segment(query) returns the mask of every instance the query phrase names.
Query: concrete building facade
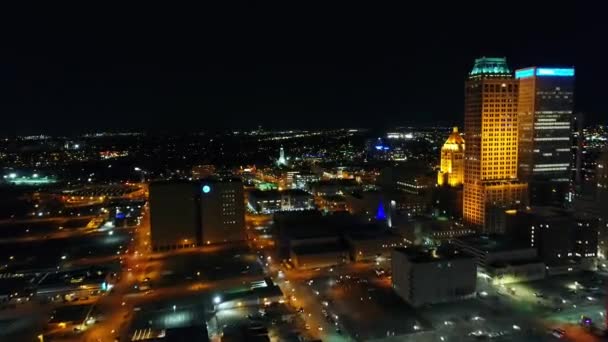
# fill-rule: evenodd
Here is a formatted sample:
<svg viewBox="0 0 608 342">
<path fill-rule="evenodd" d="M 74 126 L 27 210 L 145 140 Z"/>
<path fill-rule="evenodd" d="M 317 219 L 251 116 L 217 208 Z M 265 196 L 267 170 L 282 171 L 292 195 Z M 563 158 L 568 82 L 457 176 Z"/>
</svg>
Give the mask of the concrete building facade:
<svg viewBox="0 0 608 342">
<path fill-rule="evenodd" d="M 217 243 L 241 241 L 245 240 L 245 209 L 243 187 L 242 181 L 237 178 L 223 178 L 221 179 L 209 179 L 203 180 L 200 184 L 200 208 L 201 236 L 203 244 L 212 244 Z"/>
<path fill-rule="evenodd" d="M 392 285 L 395 292 L 413 307 L 436 303 L 448 302 L 469 297 L 474 294 L 476 286 L 476 267 L 474 258 L 458 251 L 452 251 L 440 252 L 436 250 L 425 250 L 413 248 L 395 248 L 392 253 Z"/>
<path fill-rule="evenodd" d="M 197 246 L 200 242 L 200 219 L 198 201 L 199 194 L 198 193 L 199 188 L 195 182 L 154 182 L 150 184 L 149 191 L 151 235 L 151 243 L 153 250 L 162 250 L 183 248 Z"/>
</svg>

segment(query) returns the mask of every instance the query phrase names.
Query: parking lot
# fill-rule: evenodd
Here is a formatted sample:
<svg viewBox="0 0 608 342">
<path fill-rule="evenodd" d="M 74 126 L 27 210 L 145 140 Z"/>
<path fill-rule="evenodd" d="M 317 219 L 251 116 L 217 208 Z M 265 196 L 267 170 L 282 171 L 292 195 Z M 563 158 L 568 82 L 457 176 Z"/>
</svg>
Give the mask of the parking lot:
<svg viewBox="0 0 608 342">
<path fill-rule="evenodd" d="M 310 301 L 316 301 L 319 305 L 308 305 L 306 314 L 319 315 L 341 331 L 344 340 L 371 341 L 449 341 L 455 339 L 459 341 L 473 341 L 481 339 L 531 341 L 543 340 L 549 337 L 547 330 L 530 311 L 520 309 L 517 302 L 509 297 L 488 294 L 482 297 L 475 296 L 472 298 L 450 303 L 430 305 L 414 309 L 394 293 L 389 282 L 370 273 L 345 276 L 319 276 L 292 285 L 298 298 L 311 296 Z M 328 272 L 318 272 L 323 275 Z"/>
<path fill-rule="evenodd" d="M 309 284 L 311 289 L 318 297 L 328 314 L 328 319 L 333 321 L 337 319 L 344 330 L 357 340 L 367 340 L 419 332 L 430 328 L 429 324 L 392 291 L 390 287 L 382 286 L 372 277 L 364 278 L 345 276 L 315 278 Z"/>
</svg>

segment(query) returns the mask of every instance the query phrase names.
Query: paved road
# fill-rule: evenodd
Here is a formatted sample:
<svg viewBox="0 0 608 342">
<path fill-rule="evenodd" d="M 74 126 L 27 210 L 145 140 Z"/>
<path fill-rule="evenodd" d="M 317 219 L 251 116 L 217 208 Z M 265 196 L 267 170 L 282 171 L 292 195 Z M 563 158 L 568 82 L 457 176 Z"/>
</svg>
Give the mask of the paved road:
<svg viewBox="0 0 608 342">
<path fill-rule="evenodd" d="M 148 252 L 147 248 L 145 244 L 150 230 L 149 210 L 147 204 L 142 213 L 143 217 L 139 226 L 135 230 L 134 237 L 128 248 L 130 254 L 124 256 L 122 260 L 123 264 L 123 268 L 120 276 L 120 280 L 115 286 L 111 293 L 101 298 L 97 304 L 97 309 L 103 313 L 104 320 L 96 324 L 86 331 L 83 341 L 100 342 L 114 341 L 118 337 L 125 339 L 127 334 L 128 323 L 133 307 L 132 305 L 128 305 L 124 298 L 131 290 L 136 282 L 145 277 L 145 267 L 136 267 L 146 256 Z M 88 260 L 98 262 L 102 260 Z M 87 260 L 82 260 L 81 262 L 87 262 Z"/>
</svg>

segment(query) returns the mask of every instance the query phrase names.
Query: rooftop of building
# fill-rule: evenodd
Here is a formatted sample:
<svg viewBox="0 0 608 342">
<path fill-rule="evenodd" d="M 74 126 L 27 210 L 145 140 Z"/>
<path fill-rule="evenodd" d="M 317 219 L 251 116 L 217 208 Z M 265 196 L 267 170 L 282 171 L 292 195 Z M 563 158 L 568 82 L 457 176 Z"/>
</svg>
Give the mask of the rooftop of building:
<svg viewBox="0 0 608 342">
<path fill-rule="evenodd" d="M 283 296 L 282 290 L 276 285 L 268 278 L 261 281 L 254 287 L 252 282 L 250 285 L 252 287 L 245 287 L 239 291 L 239 290 L 234 289 L 231 291 L 222 293 L 221 298 L 222 302 L 226 302 L 236 300 L 243 300 L 251 298 L 259 298 L 278 297 Z"/>
<path fill-rule="evenodd" d="M 487 252 L 500 252 L 514 250 L 528 249 L 533 248 L 528 245 L 522 243 L 503 235 L 481 235 L 469 235 L 457 238 L 456 241 L 482 251 Z"/>
<path fill-rule="evenodd" d="M 306 191 L 299 189 L 274 190 L 261 190 L 257 189 L 250 191 L 250 195 L 254 196 L 257 198 L 271 198 L 278 197 L 283 195 L 294 196 L 313 196 Z"/>
<path fill-rule="evenodd" d="M 342 244 L 338 242 L 328 242 L 330 243 L 311 244 L 303 245 L 292 247 L 293 253 L 297 255 L 305 255 L 323 253 L 345 252 L 348 249 Z"/>
<path fill-rule="evenodd" d="M 317 182 L 316 182 L 312 185 L 321 186 L 330 186 L 334 185 L 349 186 L 357 186 L 358 184 L 355 179 L 349 179 L 331 179 L 321 180 Z"/>
<path fill-rule="evenodd" d="M 306 239 L 328 237 L 338 237 L 343 231 L 351 231 L 363 223 L 362 219 L 352 215 L 347 212 L 340 212 L 323 215 L 319 210 L 311 210 L 307 211 L 287 212 L 274 213 L 274 225 L 278 230 L 280 235 L 289 239 Z"/>
<path fill-rule="evenodd" d="M 568 218 L 581 219 L 589 219 L 593 220 L 593 218 L 588 218 L 584 216 L 584 215 L 573 210 L 551 206 L 536 206 L 532 207 L 528 207 L 524 209 L 520 210 L 507 210 L 506 213 L 508 214 L 515 215 L 519 214 L 530 215 L 547 220 L 551 221 L 556 220 L 563 220 Z"/>
<path fill-rule="evenodd" d="M 201 179 L 200 182 L 205 183 L 242 183 L 242 179 L 240 177 L 234 176 L 209 176 L 209 177 Z"/>
<path fill-rule="evenodd" d="M 506 58 L 502 57 L 484 57 L 479 58 L 475 59 L 474 65 L 469 75 L 471 77 L 494 77 L 498 76 L 503 77 L 507 76 L 507 77 L 511 76 L 511 72 L 507 65 Z"/>
<path fill-rule="evenodd" d="M 92 304 L 84 304 L 82 305 L 72 305 L 60 307 L 56 309 L 53 312 L 49 321 L 49 323 L 57 323 L 78 322 L 82 322 L 86 318 L 92 307 Z"/>
<path fill-rule="evenodd" d="M 509 267 L 524 266 L 524 265 L 537 264 L 543 263 L 543 261 L 537 258 L 528 258 L 530 259 L 515 260 L 503 261 L 495 262 L 489 265 L 491 267 L 496 269 L 500 269 Z"/>
<path fill-rule="evenodd" d="M 336 202 L 343 202 L 347 199 L 346 198 L 344 195 L 340 195 L 334 194 L 336 195 L 325 195 L 321 196 L 321 198 L 327 201 Z"/>
<path fill-rule="evenodd" d="M 363 241 L 379 239 L 384 239 L 399 238 L 399 236 L 385 229 L 377 224 L 367 224 L 355 227 L 350 231 L 346 232 L 346 236 L 349 240 L 358 241 Z"/>
<path fill-rule="evenodd" d="M 202 324 L 198 326 L 182 327 L 170 328 L 165 330 L 165 338 L 162 340 L 168 342 L 187 341 L 209 341 L 208 334 L 205 324 Z"/>
<path fill-rule="evenodd" d="M 433 183 L 436 177 L 434 169 L 427 163 L 419 161 L 405 161 L 407 162 L 402 162 L 397 165 L 393 165 L 382 168 L 379 175 L 378 180 L 380 184 L 387 182 L 391 183 L 399 181 L 412 183 L 429 181 Z"/>
<path fill-rule="evenodd" d="M 24 290 L 27 288 L 33 286 L 30 282 L 31 278 L 21 277 L 16 277 L 12 278 L 0 278 L 0 296 L 9 295 L 13 294 L 16 292 Z"/>
<path fill-rule="evenodd" d="M 473 257 L 467 254 L 461 252 L 453 248 L 432 248 L 434 249 L 419 247 L 401 247 L 393 249 L 396 253 L 400 253 L 406 256 L 409 261 L 415 263 L 427 263 L 461 259 L 472 259 Z"/>
<path fill-rule="evenodd" d="M 356 191 L 345 194 L 348 198 L 361 199 L 370 198 L 377 199 L 381 197 L 385 194 L 389 193 L 389 191 L 382 191 L 374 189 L 372 190 L 368 190 Z"/>
<path fill-rule="evenodd" d="M 165 329 L 153 328 L 147 328 L 137 329 L 133 331 L 132 337 L 131 341 L 162 342 L 171 342 L 194 341 L 203 341 L 201 342 L 209 341 L 207 329 L 205 325 L 198 326 L 190 326 L 169 328 Z"/>
<path fill-rule="evenodd" d="M 76 288 L 83 285 L 90 285 L 92 284 L 99 285 L 105 282 L 110 270 L 103 267 L 90 267 L 81 269 L 67 271 L 53 272 L 47 274 L 41 279 L 37 285 L 39 288 L 62 287 L 72 287 Z"/>
</svg>

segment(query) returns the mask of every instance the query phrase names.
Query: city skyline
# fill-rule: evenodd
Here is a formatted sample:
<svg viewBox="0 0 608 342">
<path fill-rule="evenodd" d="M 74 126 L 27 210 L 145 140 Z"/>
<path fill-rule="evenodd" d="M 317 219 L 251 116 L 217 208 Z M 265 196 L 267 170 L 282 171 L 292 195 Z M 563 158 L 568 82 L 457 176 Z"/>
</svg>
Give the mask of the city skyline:
<svg viewBox="0 0 608 342">
<path fill-rule="evenodd" d="M 165 4 L 157 15 L 147 3 L 131 13 L 128 6 L 72 10 L 56 15 L 52 11 L 4 21 L 11 27 L 0 47 L 0 277 L 0 341 L 312 342 L 575 341 L 607 341 L 608 337 L 608 117 L 604 99 L 607 79 L 604 12 L 585 6 L 500 3 L 433 3 L 429 11 L 408 2 L 392 8 L 327 3 L 317 8 L 308 3 L 268 5 L 230 3 L 230 10 L 180 8 L 175 16 Z"/>
</svg>

